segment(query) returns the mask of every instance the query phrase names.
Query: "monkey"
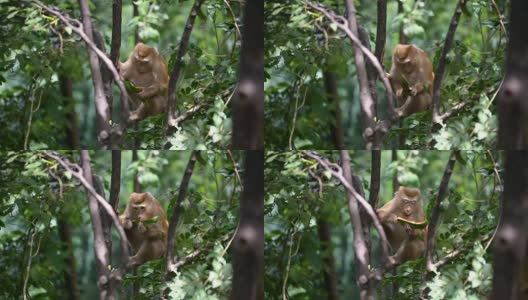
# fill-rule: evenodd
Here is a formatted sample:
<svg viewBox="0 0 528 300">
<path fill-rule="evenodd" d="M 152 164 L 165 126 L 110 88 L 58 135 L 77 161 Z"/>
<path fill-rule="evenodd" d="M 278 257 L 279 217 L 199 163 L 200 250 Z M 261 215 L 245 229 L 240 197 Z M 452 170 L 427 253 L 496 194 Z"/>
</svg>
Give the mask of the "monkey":
<svg viewBox="0 0 528 300">
<path fill-rule="evenodd" d="M 434 78 L 433 67 L 428 55 L 421 49 L 414 45 L 408 45 L 398 44 L 394 50 L 392 61 L 392 66 L 388 76 L 399 103 L 400 107 L 396 111 L 398 117 L 405 117 L 415 113 L 427 110 L 432 105 L 432 87 Z"/>
<path fill-rule="evenodd" d="M 158 52 L 156 48 L 148 46 L 142 43 L 138 43 L 125 63 L 118 62 L 118 67 L 121 79 L 130 81 L 134 86 L 138 88 L 138 91 L 129 90 L 131 104 L 138 109 L 130 113 L 129 120 L 130 122 L 142 120 L 146 117 L 164 113 L 166 110 L 168 100 L 167 95 L 169 78 L 166 64 L 162 56 Z"/>
<path fill-rule="evenodd" d="M 382 225 L 385 231 L 388 241 L 391 246 L 392 250 L 395 254 L 389 258 L 389 263 L 394 266 L 422 256 L 425 250 L 425 243 L 424 238 L 427 232 L 427 228 L 423 229 L 414 229 L 409 225 L 412 224 L 425 227 L 427 222 L 424 214 L 420 191 L 414 188 L 400 187 L 395 194 L 394 198 L 376 211 Z"/>
<path fill-rule="evenodd" d="M 125 211 L 119 217 L 120 224 L 124 227 L 126 234 L 135 255 L 131 257 L 128 263 L 129 267 L 140 265 L 148 261 L 158 259 L 164 256 L 166 249 L 166 243 L 168 228 L 169 225 L 164 211 L 159 202 L 149 193 L 132 193 L 129 198 Z"/>
</svg>

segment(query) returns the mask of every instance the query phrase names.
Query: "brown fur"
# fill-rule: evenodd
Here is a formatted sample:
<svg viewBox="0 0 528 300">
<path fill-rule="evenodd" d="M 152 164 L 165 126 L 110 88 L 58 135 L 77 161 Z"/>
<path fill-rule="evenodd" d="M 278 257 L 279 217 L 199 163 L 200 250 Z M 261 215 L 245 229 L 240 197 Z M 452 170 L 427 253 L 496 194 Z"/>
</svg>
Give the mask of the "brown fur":
<svg viewBox="0 0 528 300">
<path fill-rule="evenodd" d="M 135 254 L 129 261 L 129 265 L 134 266 L 142 264 L 147 261 L 158 259 L 164 256 L 166 249 L 166 243 L 168 228 L 168 223 L 167 218 L 160 203 L 149 193 L 132 193 L 129 198 L 125 211 L 119 217 L 120 222 L 123 227 Z M 142 221 L 149 220 L 157 216 L 158 218 L 157 223 L 145 225 Z"/>
<path fill-rule="evenodd" d="M 421 256 L 425 250 L 425 243 L 424 239 L 428 229 L 413 229 L 407 224 L 404 225 L 398 222 L 398 217 L 414 222 L 421 222 L 426 221 L 419 189 L 401 187 L 395 194 L 394 198 L 376 211 L 382 224 L 392 249 L 395 254 L 390 257 L 392 265 L 400 264 L 406 261 L 415 259 Z"/>
<path fill-rule="evenodd" d="M 136 121 L 141 120 L 149 116 L 160 114 L 165 112 L 167 107 L 167 93 L 169 78 L 167 71 L 167 67 L 162 57 L 154 47 L 150 47 L 142 43 L 138 43 L 126 62 L 122 63 L 118 63 L 121 78 L 132 82 L 136 87 L 141 88 L 141 91 L 137 93 L 129 91 L 131 105 L 138 108 L 130 114 L 129 121 Z"/>
<path fill-rule="evenodd" d="M 428 109 L 432 103 L 432 88 L 434 76 L 432 63 L 426 53 L 421 49 L 413 45 L 406 45 L 398 44 L 394 50 L 391 70 L 390 71 L 389 78 L 400 105 L 397 110 L 398 116 L 403 117 Z"/>
</svg>

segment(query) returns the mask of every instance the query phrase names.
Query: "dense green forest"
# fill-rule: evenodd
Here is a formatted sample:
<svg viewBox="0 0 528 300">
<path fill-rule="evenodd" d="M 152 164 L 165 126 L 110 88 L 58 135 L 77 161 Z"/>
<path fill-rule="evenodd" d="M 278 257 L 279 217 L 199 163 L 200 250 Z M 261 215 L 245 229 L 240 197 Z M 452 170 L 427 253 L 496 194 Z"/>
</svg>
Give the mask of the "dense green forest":
<svg viewBox="0 0 528 300">
<path fill-rule="evenodd" d="M 350 151 L 350 158 L 354 187 L 374 208 L 378 208 L 393 198 L 399 186 L 419 188 L 430 233 L 436 227 L 432 237 L 435 241 L 431 259 L 424 257 L 398 265 L 392 272 L 384 270 L 383 279 L 374 286 L 379 299 L 418 299 L 426 293 L 426 299 L 485 299 L 491 289 L 492 269 L 492 241 L 499 218 L 499 201 L 504 182 L 503 153 L 492 151 L 463 151 L 455 154 L 445 151 L 415 151 L 397 151 L 393 157 L 390 151 L 372 153 L 368 151 Z M 267 299 L 359 299 L 361 284 L 357 281 L 361 274 L 361 253 L 356 253 L 357 233 L 369 241 L 369 271 L 383 269 L 381 242 L 378 233 L 364 210 L 360 210 L 363 231 L 357 231 L 344 186 L 338 176 L 324 167 L 324 162 L 313 159 L 313 155 L 319 156 L 329 164 L 341 161 L 338 151 L 315 152 L 269 152 L 266 158 L 266 207 L 265 228 L 266 232 L 265 257 L 266 273 L 265 282 Z M 443 180 L 445 170 L 449 165 L 453 158 L 452 175 L 446 184 Z M 443 189 L 445 193 L 443 199 L 439 199 Z M 369 282 L 377 280 L 369 277 Z"/>
<path fill-rule="evenodd" d="M 394 149 L 494 149 L 497 133 L 497 120 L 496 97 L 504 75 L 504 61 L 508 39 L 506 30 L 508 9 L 507 1 L 332 1 L 265 1 L 266 25 L 265 45 L 266 53 L 266 120 L 266 143 L 272 149 L 363 149 L 367 148 Z M 393 50 L 398 43 L 415 45 L 424 50 L 432 62 L 435 74 L 433 92 L 439 92 L 438 108 L 417 113 L 398 120 L 391 118 L 390 86 L 384 86 L 383 77 L 391 70 Z M 384 70 L 380 74 L 367 55 L 355 54 L 353 38 L 360 39 Z M 362 75 L 359 65 L 366 69 L 365 87 L 361 87 Z M 358 34 L 353 31 L 356 23 Z M 355 4 L 355 9 L 346 3 Z M 365 94 L 370 96 L 365 103 Z M 354 9 L 355 16 L 349 14 Z"/>
<path fill-rule="evenodd" d="M 233 133 L 232 127 L 246 116 L 252 118 L 239 127 L 245 130 L 262 128 L 262 78 L 250 70 L 255 67 L 262 70 L 262 16 L 259 12 L 259 0 L 246 5 L 238 1 L 170 1 L 166 0 L 104 1 L 73 1 L 1 0 L 0 5 L 0 126 L 4 128 L 1 149 L 96 149 L 105 148 L 144 149 L 223 149 L 231 147 L 231 136 L 242 136 L 249 145 L 253 136 L 262 141 L 262 133 Z M 244 106 L 238 105 L 239 97 L 236 88 L 239 77 L 257 85 L 252 94 L 244 93 Z M 149 51 L 141 68 L 135 44 L 144 43 Z M 238 138 L 233 141 L 233 149 L 257 149 L 263 146 L 244 147 Z M 245 8 L 247 12 L 247 24 L 242 23 Z M 243 41 L 250 46 L 242 46 L 242 33 L 248 38 Z M 245 103 L 253 101 L 256 108 Z"/>
<path fill-rule="evenodd" d="M 58 152 L 2 152 L 0 160 L 0 179 L 4 184 L 0 188 L 2 196 L 0 218 L 0 278 L 5 281 L 0 290 L 0 299 L 111 299 L 110 287 L 101 281 L 103 277 L 109 278 L 122 299 L 158 299 L 162 290 L 171 299 L 226 299 L 231 292 L 237 267 L 232 267 L 240 242 L 245 248 L 248 243 L 235 238 L 238 231 L 245 228 L 244 211 L 253 204 L 240 199 L 249 197 L 258 204 L 259 184 L 250 183 L 260 169 L 253 165 L 254 156 L 250 153 L 244 163 L 244 152 L 134 151 L 109 151 Z M 112 277 L 123 266 L 123 241 L 117 242 L 120 238 L 119 230 L 112 230 L 102 202 L 98 206 L 94 196 L 98 195 L 118 214 L 123 214 L 131 192 L 148 192 L 158 200 L 170 221 L 169 243 L 173 235 L 172 250 L 168 252 L 172 260 L 160 259 L 150 261 L 123 275 L 122 282 Z M 244 276 L 259 271 L 257 262 L 247 272 L 239 271 Z M 255 187 L 242 188 L 242 181 Z M 170 262 L 176 272 L 167 272 Z M 245 164 L 250 166 L 252 171 L 246 173 Z M 101 269 L 100 264 L 104 259 L 107 265 Z M 101 221 L 105 240 L 100 234 Z M 100 291 L 105 289 L 109 293 L 103 296 Z M 80 172 L 78 163 L 79 159 L 83 164 Z M 240 207 L 239 203 L 246 203 L 245 208 Z"/>
<path fill-rule="evenodd" d="M 528 300 L 528 61 L 528 0 L 176 0 L 0 0 L 0 271 L 0 299 L 34 300 L 38 299 L 283 300 L 469 299 Z"/>
</svg>

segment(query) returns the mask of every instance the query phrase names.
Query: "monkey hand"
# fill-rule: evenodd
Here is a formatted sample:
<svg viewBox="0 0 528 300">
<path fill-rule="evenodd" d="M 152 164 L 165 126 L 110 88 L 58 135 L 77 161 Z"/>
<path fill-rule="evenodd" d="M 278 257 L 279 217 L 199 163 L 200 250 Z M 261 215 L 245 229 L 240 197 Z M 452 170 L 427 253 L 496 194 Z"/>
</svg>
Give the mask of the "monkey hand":
<svg viewBox="0 0 528 300">
<path fill-rule="evenodd" d="M 133 225 L 131 220 L 125 216 L 121 216 L 120 215 L 119 220 L 121 224 L 124 228 L 125 229 L 131 229 Z"/>
<path fill-rule="evenodd" d="M 424 89 L 424 85 L 422 83 L 418 83 L 409 89 L 412 96 L 415 96 L 420 93 Z"/>
<path fill-rule="evenodd" d="M 138 221 L 138 222 L 134 224 L 136 224 L 136 228 L 138 232 L 143 234 L 144 233 L 146 232 L 146 228 L 144 224 L 142 223 L 144 222 Z"/>
<path fill-rule="evenodd" d="M 138 96 L 143 99 L 147 99 L 157 95 L 160 93 L 160 87 L 157 85 L 151 85 L 151 86 L 143 88 L 141 92 L 138 93 Z"/>
</svg>

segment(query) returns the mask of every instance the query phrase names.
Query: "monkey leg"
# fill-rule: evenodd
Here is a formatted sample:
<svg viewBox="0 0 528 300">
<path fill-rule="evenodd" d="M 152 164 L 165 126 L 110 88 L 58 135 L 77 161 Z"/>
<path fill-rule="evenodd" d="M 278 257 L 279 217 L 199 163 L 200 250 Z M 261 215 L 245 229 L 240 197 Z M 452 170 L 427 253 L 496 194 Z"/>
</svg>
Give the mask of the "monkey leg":
<svg viewBox="0 0 528 300">
<path fill-rule="evenodd" d="M 431 94 L 425 92 L 417 95 L 408 97 L 406 101 L 402 106 L 397 109 L 397 113 L 399 117 L 405 117 L 418 112 L 424 111 L 430 107 L 432 102 Z"/>
<path fill-rule="evenodd" d="M 145 239 L 135 255 L 131 257 L 128 263 L 128 267 L 132 267 L 140 265 L 148 261 L 158 259 L 164 256 L 166 248 L 165 241 L 158 239 Z"/>
<path fill-rule="evenodd" d="M 146 109 L 145 104 L 141 103 L 138 108 L 138 109 L 130 113 L 129 120 L 130 121 L 138 121 L 144 119 L 147 115 L 146 110 L 147 112 L 147 107 Z"/>
<path fill-rule="evenodd" d="M 403 263 L 407 261 L 416 259 L 423 255 L 425 248 L 425 243 L 420 237 L 416 236 L 417 237 L 409 237 L 405 239 L 398 250 L 393 256 L 389 257 L 389 262 L 393 265 L 398 265 Z"/>
</svg>

